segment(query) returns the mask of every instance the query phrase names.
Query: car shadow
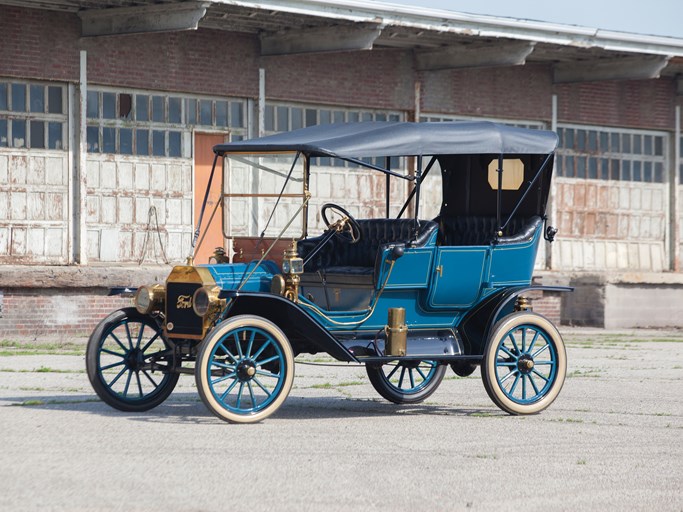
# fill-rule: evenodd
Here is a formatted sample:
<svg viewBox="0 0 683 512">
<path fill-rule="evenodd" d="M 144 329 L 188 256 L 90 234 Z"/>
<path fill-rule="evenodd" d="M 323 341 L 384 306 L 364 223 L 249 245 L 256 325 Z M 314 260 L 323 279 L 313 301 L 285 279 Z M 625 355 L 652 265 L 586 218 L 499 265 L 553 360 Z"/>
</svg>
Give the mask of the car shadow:
<svg viewBox="0 0 683 512">
<path fill-rule="evenodd" d="M 453 416 L 457 417 L 480 416 L 506 416 L 505 413 L 494 408 L 465 408 L 428 403 L 404 405 L 394 404 L 379 398 L 375 399 L 342 397 L 308 397 L 290 396 L 280 408 L 265 421 L 291 421 L 356 418 L 378 416 L 394 417 L 411 416 Z M 152 410 L 141 412 L 125 412 L 114 409 L 103 402 L 94 394 L 40 395 L 4 397 L 0 399 L 4 407 L 30 407 L 48 411 L 52 410 L 82 412 L 103 416 L 113 416 L 125 418 L 135 421 L 181 423 L 214 423 L 219 420 L 209 411 L 195 393 L 175 393 L 162 404 Z"/>
</svg>

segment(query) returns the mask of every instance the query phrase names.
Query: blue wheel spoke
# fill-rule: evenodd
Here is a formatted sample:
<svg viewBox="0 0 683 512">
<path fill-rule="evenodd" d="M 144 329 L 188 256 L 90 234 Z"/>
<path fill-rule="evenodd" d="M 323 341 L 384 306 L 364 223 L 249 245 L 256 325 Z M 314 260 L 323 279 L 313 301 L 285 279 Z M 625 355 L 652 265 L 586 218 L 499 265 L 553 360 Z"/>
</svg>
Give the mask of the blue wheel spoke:
<svg viewBox="0 0 683 512">
<path fill-rule="evenodd" d="M 401 373 L 399 379 L 398 387 L 401 388 L 403 388 L 403 384 L 405 373 L 406 368 L 407 367 L 403 366 L 401 368 Z"/>
<path fill-rule="evenodd" d="M 526 328 L 522 328 L 522 353 L 525 353 L 526 349 Z"/>
<path fill-rule="evenodd" d="M 152 384 L 156 389 L 159 386 L 149 374 L 146 370 L 142 369 L 143 373 Z"/>
<path fill-rule="evenodd" d="M 252 380 L 266 393 L 269 399 L 272 394 L 258 379 L 254 377 Z"/>
<path fill-rule="evenodd" d="M 520 355 L 521 353 L 514 337 L 512 332 L 511 331 L 508 335 L 508 336 L 512 342 L 514 348 L 516 352 L 516 355 Z"/>
<path fill-rule="evenodd" d="M 255 364 L 258 366 L 262 366 L 269 363 L 280 359 L 280 355 L 276 355 L 262 361 L 255 361 Z"/>
<path fill-rule="evenodd" d="M 128 391 L 132 376 L 132 370 L 129 370 L 128 376 L 125 387 L 123 392 L 123 396 L 126 397 L 128 393 Z"/>
<path fill-rule="evenodd" d="M 140 378 L 139 371 L 136 371 L 135 373 L 136 377 L 139 394 L 141 398 L 144 396 L 143 392 Z"/>
<path fill-rule="evenodd" d="M 251 383 L 251 381 L 247 381 L 247 385 L 251 400 L 252 404 L 252 408 L 256 408 L 256 401 Z"/>
<path fill-rule="evenodd" d="M 129 353 L 129 349 L 125 347 L 121 341 L 119 339 L 114 333 L 113 330 L 110 334 L 125 353 Z"/>
<path fill-rule="evenodd" d="M 259 349 L 256 354 L 252 357 L 253 360 L 257 360 L 258 358 L 265 349 L 267 346 L 271 344 L 271 340 L 269 338 Z"/>
<path fill-rule="evenodd" d="M 517 359 L 518 359 L 518 357 L 517 355 L 512 353 L 505 345 L 501 345 L 500 348 L 502 350 L 511 357 Z"/>
<path fill-rule="evenodd" d="M 230 351 L 225 345 L 224 342 L 221 342 L 219 346 L 235 363 L 238 363 L 239 361 Z"/>
<path fill-rule="evenodd" d="M 427 379 L 428 381 L 427 377 L 422 371 L 422 370 L 418 367 L 416 367 L 417 372 L 421 375 L 425 382 Z"/>
<path fill-rule="evenodd" d="M 130 331 L 129 324 L 130 323 L 126 322 L 124 324 L 130 350 L 133 350 L 134 347 L 133 346 L 132 337 Z"/>
<path fill-rule="evenodd" d="M 223 376 L 211 381 L 211 384 L 214 385 L 229 379 L 236 378 L 237 374 L 238 373 L 234 372 L 233 373 Z"/>
<path fill-rule="evenodd" d="M 121 362 L 111 364 L 100 368 L 101 372 L 102 371 L 118 366 L 126 364 L 125 363 L 125 361 L 119 361 Z"/>
<path fill-rule="evenodd" d="M 540 334 L 540 332 L 538 331 L 536 331 L 531 343 L 527 351 L 527 352 L 531 353 L 533 349 L 538 338 Z"/>
<path fill-rule="evenodd" d="M 525 400 L 526 400 L 526 386 L 527 388 L 526 383 L 527 375 L 522 374 L 521 379 L 522 377 L 522 399 Z"/>
<path fill-rule="evenodd" d="M 236 369 L 234 364 L 230 364 L 224 363 L 214 360 L 211 363 L 212 366 L 216 366 L 220 368 L 228 369 L 232 370 Z"/>
<path fill-rule="evenodd" d="M 536 366 L 543 365 L 554 365 L 555 363 L 554 361 L 550 360 L 543 360 L 541 361 L 534 361 L 534 365 Z"/>
<path fill-rule="evenodd" d="M 528 377 L 534 390 L 537 396 L 539 393 L 539 391 L 537 386 L 531 374 L 529 374 Z"/>
<path fill-rule="evenodd" d="M 276 378 L 280 379 L 280 374 L 267 371 L 268 370 L 256 370 L 256 375 L 260 375 L 262 376 Z"/>
<path fill-rule="evenodd" d="M 111 355 L 119 357 L 122 359 L 126 358 L 125 357 L 125 354 L 123 354 L 106 349 L 102 348 L 101 351 L 102 352 L 107 353 Z"/>
<path fill-rule="evenodd" d="M 143 334 L 144 333 L 145 325 L 144 323 L 141 323 L 141 327 L 139 332 L 138 335 L 136 343 L 136 348 L 140 348 L 141 343 Z"/>
<path fill-rule="evenodd" d="M 142 353 L 146 352 L 146 351 L 159 336 L 159 332 L 157 332 L 145 345 L 141 350 Z"/>
<path fill-rule="evenodd" d="M 236 407 L 238 409 L 240 409 L 241 405 L 241 400 L 244 387 L 244 382 L 240 382 L 240 384 L 237 396 Z"/>
<path fill-rule="evenodd" d="M 408 371 L 410 383 L 411 388 L 414 388 L 415 386 L 414 377 L 412 369 L 408 369 Z"/>
<path fill-rule="evenodd" d="M 515 367 L 517 364 L 517 362 L 515 361 L 497 360 L 496 362 L 496 366 L 503 367 Z"/>
<path fill-rule="evenodd" d="M 499 383 L 502 384 L 507 380 L 514 375 L 518 374 L 518 372 L 516 369 L 515 371 L 511 371 L 503 377 L 504 378 L 499 379 Z"/>
<path fill-rule="evenodd" d="M 111 388 L 126 371 L 129 368 L 126 366 L 117 375 L 107 386 Z"/>
<path fill-rule="evenodd" d="M 391 379 L 391 378 L 401 366 L 402 365 L 397 364 L 393 367 L 395 368 L 387 375 L 386 376 L 387 380 Z"/>
<path fill-rule="evenodd" d="M 253 330 L 250 337 L 245 357 L 250 357 L 253 346 L 254 339 L 255 339 L 256 332 L 257 331 Z"/>
<path fill-rule="evenodd" d="M 532 372 L 533 373 L 545 381 L 546 383 L 549 382 L 549 378 L 547 378 L 538 372 L 537 370 L 533 369 Z"/>
<path fill-rule="evenodd" d="M 232 384 L 228 387 L 226 391 L 222 394 L 220 399 L 224 402 L 226 398 L 234 388 L 239 382 L 239 380 L 235 379 Z"/>
<path fill-rule="evenodd" d="M 233 335 L 237 348 L 237 350 L 240 360 L 244 357 L 242 352 L 241 343 L 239 337 L 239 333 L 235 332 Z M 243 332 L 245 331 L 241 331 L 239 332 Z"/>
<path fill-rule="evenodd" d="M 513 395 L 520 378 L 520 374 L 521 375 L 518 371 L 515 380 L 512 385 L 509 391 L 509 395 L 511 396 Z"/>
<path fill-rule="evenodd" d="M 542 352 L 547 349 L 549 349 L 549 345 L 547 344 L 546 344 L 535 352 L 531 357 L 534 359 Z"/>
</svg>

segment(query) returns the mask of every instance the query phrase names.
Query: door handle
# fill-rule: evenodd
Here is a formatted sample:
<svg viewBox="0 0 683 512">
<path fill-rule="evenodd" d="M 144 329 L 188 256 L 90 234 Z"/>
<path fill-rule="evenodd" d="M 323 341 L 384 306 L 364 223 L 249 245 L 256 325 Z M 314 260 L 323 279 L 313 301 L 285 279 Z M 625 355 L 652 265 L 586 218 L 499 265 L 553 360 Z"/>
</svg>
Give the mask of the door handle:
<svg viewBox="0 0 683 512">
<path fill-rule="evenodd" d="M 443 276 L 443 267 L 444 266 L 440 265 L 436 267 L 436 271 L 439 275 L 440 278 L 444 277 Z"/>
</svg>

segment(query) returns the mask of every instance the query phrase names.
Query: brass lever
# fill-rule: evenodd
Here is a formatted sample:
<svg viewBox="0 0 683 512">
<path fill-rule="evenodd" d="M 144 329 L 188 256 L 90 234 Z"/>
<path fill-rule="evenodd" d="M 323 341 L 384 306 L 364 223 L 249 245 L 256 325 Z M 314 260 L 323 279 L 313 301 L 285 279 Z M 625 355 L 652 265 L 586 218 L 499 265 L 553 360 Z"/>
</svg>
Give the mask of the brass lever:
<svg viewBox="0 0 683 512">
<path fill-rule="evenodd" d="M 443 267 L 444 266 L 440 265 L 436 267 L 436 271 L 439 275 L 440 278 L 444 277 L 443 276 Z"/>
</svg>

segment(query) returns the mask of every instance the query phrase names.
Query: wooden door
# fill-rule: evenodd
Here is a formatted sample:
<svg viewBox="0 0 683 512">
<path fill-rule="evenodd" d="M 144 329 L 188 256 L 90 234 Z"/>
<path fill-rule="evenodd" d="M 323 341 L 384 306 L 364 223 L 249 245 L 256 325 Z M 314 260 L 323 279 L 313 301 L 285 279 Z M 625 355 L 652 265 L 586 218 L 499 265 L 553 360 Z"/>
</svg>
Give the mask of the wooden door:
<svg viewBox="0 0 683 512">
<path fill-rule="evenodd" d="M 223 204 L 216 208 L 221 196 L 223 188 L 223 160 L 219 159 L 214 175 L 204 213 L 199 237 L 195 248 L 194 261 L 198 264 L 206 264 L 218 246 L 226 249 L 222 230 Z M 227 136 L 223 134 L 217 134 L 195 133 L 194 156 L 194 228 L 199 220 L 208 182 L 210 177 L 214 159 L 213 146 L 224 142 Z"/>
</svg>

